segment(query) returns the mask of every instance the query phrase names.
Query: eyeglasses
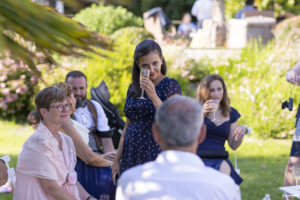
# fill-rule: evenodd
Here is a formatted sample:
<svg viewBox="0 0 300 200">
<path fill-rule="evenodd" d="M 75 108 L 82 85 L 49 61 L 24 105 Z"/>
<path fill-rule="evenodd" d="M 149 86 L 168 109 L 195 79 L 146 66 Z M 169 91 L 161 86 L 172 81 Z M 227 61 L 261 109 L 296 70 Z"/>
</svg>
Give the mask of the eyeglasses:
<svg viewBox="0 0 300 200">
<path fill-rule="evenodd" d="M 66 104 L 62 104 L 54 106 L 50 106 L 49 108 L 56 108 L 57 110 L 57 111 L 61 112 L 65 111 L 69 111 L 70 109 L 70 104 L 68 103 L 64 103 Z"/>
</svg>

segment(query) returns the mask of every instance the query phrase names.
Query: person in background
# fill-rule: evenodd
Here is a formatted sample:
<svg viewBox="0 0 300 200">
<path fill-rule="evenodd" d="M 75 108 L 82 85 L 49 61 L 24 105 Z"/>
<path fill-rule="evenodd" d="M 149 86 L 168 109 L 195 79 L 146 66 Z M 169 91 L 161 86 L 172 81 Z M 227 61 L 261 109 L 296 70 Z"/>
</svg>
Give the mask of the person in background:
<svg viewBox="0 0 300 200">
<path fill-rule="evenodd" d="M 103 153 L 114 152 L 114 149 L 111 137 L 106 137 L 106 132 L 109 132 L 110 128 L 108 125 L 108 120 L 102 107 L 99 103 L 93 100 L 89 100 L 86 98 L 87 92 L 87 79 L 84 73 L 80 71 L 70 71 L 66 76 L 65 82 L 69 83 L 72 87 L 74 96 L 76 99 L 76 111 L 72 114 L 74 114 L 74 119 L 90 130 L 89 137 L 89 145 L 93 151 Z M 96 144 L 98 143 L 94 133 L 104 136 L 100 140 L 101 144 Z"/>
<path fill-rule="evenodd" d="M 225 83 L 222 77 L 216 74 L 211 74 L 204 77 L 198 87 L 196 98 L 203 107 L 202 111 L 204 115 L 204 123 L 207 128 L 207 138 L 198 146 L 198 153 L 203 160 L 206 166 L 212 167 L 222 172 L 231 176 L 234 180 L 236 184 L 240 184 L 243 180 L 235 170 L 228 158 L 228 152 L 225 151 L 225 142 L 227 139 L 230 149 L 236 150 L 241 144 L 247 129 L 245 126 L 238 126 L 238 120 L 240 115 L 236 109 L 230 106 L 230 101 Z M 216 153 L 216 156 L 212 159 L 208 154 Z"/>
<path fill-rule="evenodd" d="M 176 95 L 181 95 L 181 88 L 176 80 L 165 76 L 167 67 L 159 44 L 152 40 L 144 40 L 137 45 L 135 50 L 132 74 L 132 84 L 129 86 L 124 110 L 126 118 L 126 122 L 121 136 L 117 153 L 114 160 L 112 170 L 113 174 L 119 174 L 130 168 L 155 159 L 160 151 L 158 144 L 154 140 L 152 136 L 152 123 L 153 125 L 155 111 L 162 102 Z M 141 70 L 145 71 L 148 70 L 149 78 L 141 76 L 140 75 Z M 144 96 L 141 88 L 145 91 Z"/>
<path fill-rule="evenodd" d="M 76 162 L 76 151 L 71 138 L 59 131 L 63 123 L 67 122 L 69 119 L 69 113 L 70 105 L 65 94 L 61 89 L 54 87 L 49 87 L 42 90 L 36 95 L 35 100 L 36 108 L 41 117 L 41 122 L 37 129 L 27 140 L 24 144 L 18 157 L 15 189 L 14 192 L 14 200 L 35 200 L 50 199 L 79 200 L 83 199 L 96 200 L 86 192 L 77 180 L 77 175 L 74 169 Z"/>
<path fill-rule="evenodd" d="M 299 107 L 298 105 L 298 109 L 296 117 L 297 117 L 296 122 L 296 126 L 295 133 L 293 139 L 290 155 L 286 168 L 284 176 L 284 185 L 287 186 L 291 186 L 296 184 L 293 174 L 293 169 L 295 166 L 300 167 L 300 119 L 299 121 L 300 113 Z M 295 66 L 286 73 L 286 81 L 294 85 L 300 86 L 300 61 L 298 61 Z"/>
<path fill-rule="evenodd" d="M 86 191 L 98 199 L 105 199 L 115 200 L 115 190 L 116 188 L 112 180 L 111 173 L 111 168 L 112 162 L 105 159 L 105 154 L 100 155 L 90 150 L 88 145 L 89 141 L 89 130 L 82 125 L 78 122 L 72 119 L 67 123 L 63 124 L 61 132 L 66 134 L 71 137 L 75 146 L 78 159 L 80 158 L 79 165 L 76 165 L 75 170 L 79 167 L 84 167 L 85 171 L 84 170 L 85 174 L 81 174 L 81 179 L 77 179 L 80 181 L 84 180 L 83 183 L 88 183 L 88 185 L 85 184 L 84 187 Z M 68 83 L 60 82 L 61 83 L 54 84 L 53 87 L 57 87 L 65 92 L 67 96 L 67 100 L 70 105 L 69 115 L 72 115 L 75 111 L 76 100 L 73 94 L 72 90 L 72 86 Z M 78 169 L 81 170 L 81 168 Z"/>
<path fill-rule="evenodd" d="M 191 13 L 191 14 L 197 18 L 197 29 L 202 29 L 203 21 L 205 19 L 211 19 L 212 17 L 213 0 L 196 0 L 192 8 Z"/>
<path fill-rule="evenodd" d="M 155 140 L 159 145 L 162 151 L 158 156 L 156 160 L 132 168 L 123 173 L 119 180 L 117 190 L 117 199 L 131 200 L 136 199 L 183 199 L 212 200 L 237 200 L 241 199 L 240 190 L 239 188 L 230 177 L 204 165 L 200 158 L 196 154 L 197 147 L 204 139 L 206 134 L 205 125 L 203 125 L 203 117 L 200 105 L 198 101 L 189 97 L 181 96 L 177 96 L 164 102 L 158 109 L 155 115 L 155 122 L 153 126 L 153 136 Z"/>
<path fill-rule="evenodd" d="M 188 13 L 186 13 L 183 15 L 182 22 L 179 26 L 177 32 L 179 33 L 177 34 L 185 35 L 189 37 L 190 33 L 195 32 L 197 29 L 196 25 L 191 21 L 192 19 L 191 15 Z"/>
<path fill-rule="evenodd" d="M 87 79 L 84 73 L 80 71 L 70 71 L 66 76 L 65 82 L 72 86 L 73 94 L 76 99 L 76 110 L 72 115 L 74 120 L 78 122 L 82 125 L 89 130 L 88 136 L 88 143 L 91 150 L 101 155 L 109 154 L 104 158 L 112 160 L 115 154 L 115 150 L 112 141 L 110 133 L 110 128 L 108 124 L 108 120 L 102 107 L 97 101 L 86 99 L 87 91 Z M 107 182 L 110 186 L 112 182 L 111 169 L 103 168 L 102 172 L 98 169 L 91 170 L 82 159 L 78 157 L 75 169 L 78 175 L 78 180 L 86 190 L 92 190 L 95 192 L 100 189 L 95 187 L 95 181 L 88 181 L 91 179 Z M 100 175 L 103 177 L 108 177 L 104 180 L 99 177 Z M 107 197 L 112 198 L 114 197 L 109 195 Z M 107 194 L 108 191 L 104 192 Z"/>
<path fill-rule="evenodd" d="M 28 114 L 27 119 L 28 124 L 32 126 L 32 127 L 35 131 L 40 123 L 40 118 L 39 114 L 37 110 L 34 110 L 32 111 Z"/>
<path fill-rule="evenodd" d="M 254 0 L 246 0 L 246 4 L 244 8 L 240 10 L 236 13 L 235 18 L 239 19 L 243 17 L 243 13 L 246 11 L 253 11 L 257 9 L 254 7 Z"/>
</svg>

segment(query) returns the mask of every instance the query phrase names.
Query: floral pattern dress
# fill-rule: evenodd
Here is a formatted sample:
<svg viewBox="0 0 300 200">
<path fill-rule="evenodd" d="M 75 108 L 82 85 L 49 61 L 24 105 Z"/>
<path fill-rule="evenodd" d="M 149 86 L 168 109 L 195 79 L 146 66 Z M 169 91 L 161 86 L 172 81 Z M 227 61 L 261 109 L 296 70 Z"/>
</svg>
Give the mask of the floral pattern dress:
<svg viewBox="0 0 300 200">
<path fill-rule="evenodd" d="M 124 110 L 126 116 L 130 121 L 129 125 L 126 131 L 124 139 L 123 151 L 120 163 L 120 167 L 121 173 L 130 168 L 134 166 L 142 164 L 149 161 L 155 160 L 160 151 L 158 144 L 154 140 L 152 133 L 152 125 L 154 121 L 155 109 L 154 105 L 150 99 L 146 96 L 145 100 L 138 99 L 134 97 L 127 93 L 126 103 Z M 157 94 L 159 98 L 163 101 L 167 100 L 171 96 L 175 94 L 181 94 L 181 88 L 176 80 L 165 77 L 155 88 Z"/>
</svg>

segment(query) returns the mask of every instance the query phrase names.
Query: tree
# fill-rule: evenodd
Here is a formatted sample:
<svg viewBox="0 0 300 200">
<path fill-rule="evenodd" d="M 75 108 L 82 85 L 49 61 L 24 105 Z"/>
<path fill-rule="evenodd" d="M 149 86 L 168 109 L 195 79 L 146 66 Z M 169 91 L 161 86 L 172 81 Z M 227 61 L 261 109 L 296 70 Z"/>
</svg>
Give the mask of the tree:
<svg viewBox="0 0 300 200">
<path fill-rule="evenodd" d="M 36 66 L 39 62 L 48 63 L 55 63 L 51 53 L 57 53 L 61 55 L 74 56 L 84 56 L 86 51 L 91 52 L 95 52 L 94 47 L 105 49 L 111 49 L 111 46 L 107 37 L 93 32 L 88 31 L 80 24 L 56 12 L 52 9 L 32 2 L 29 0 L 0 0 L 0 41 L 1 51 L 9 52 L 10 57 L 16 60 L 22 60 L 36 74 L 40 76 L 40 74 Z"/>
</svg>

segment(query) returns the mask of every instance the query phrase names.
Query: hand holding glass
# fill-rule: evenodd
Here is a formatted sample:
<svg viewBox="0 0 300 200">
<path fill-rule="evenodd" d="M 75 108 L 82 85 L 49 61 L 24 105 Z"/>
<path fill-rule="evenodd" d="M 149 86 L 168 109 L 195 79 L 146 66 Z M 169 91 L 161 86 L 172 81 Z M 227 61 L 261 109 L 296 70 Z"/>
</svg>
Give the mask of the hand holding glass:
<svg viewBox="0 0 300 200">
<path fill-rule="evenodd" d="M 213 112 L 213 119 L 210 121 L 216 122 L 217 121 L 216 117 L 216 113 L 218 110 L 219 104 L 219 100 L 217 99 L 212 99 L 212 103 L 216 104 L 215 105 L 215 107 L 211 109 L 211 112 Z"/>
<path fill-rule="evenodd" d="M 150 70 L 147 68 L 141 68 L 140 73 L 140 80 L 143 78 L 149 78 L 150 74 Z M 145 99 L 144 96 L 144 90 L 142 87 L 142 89 L 141 96 L 137 99 Z"/>
</svg>

